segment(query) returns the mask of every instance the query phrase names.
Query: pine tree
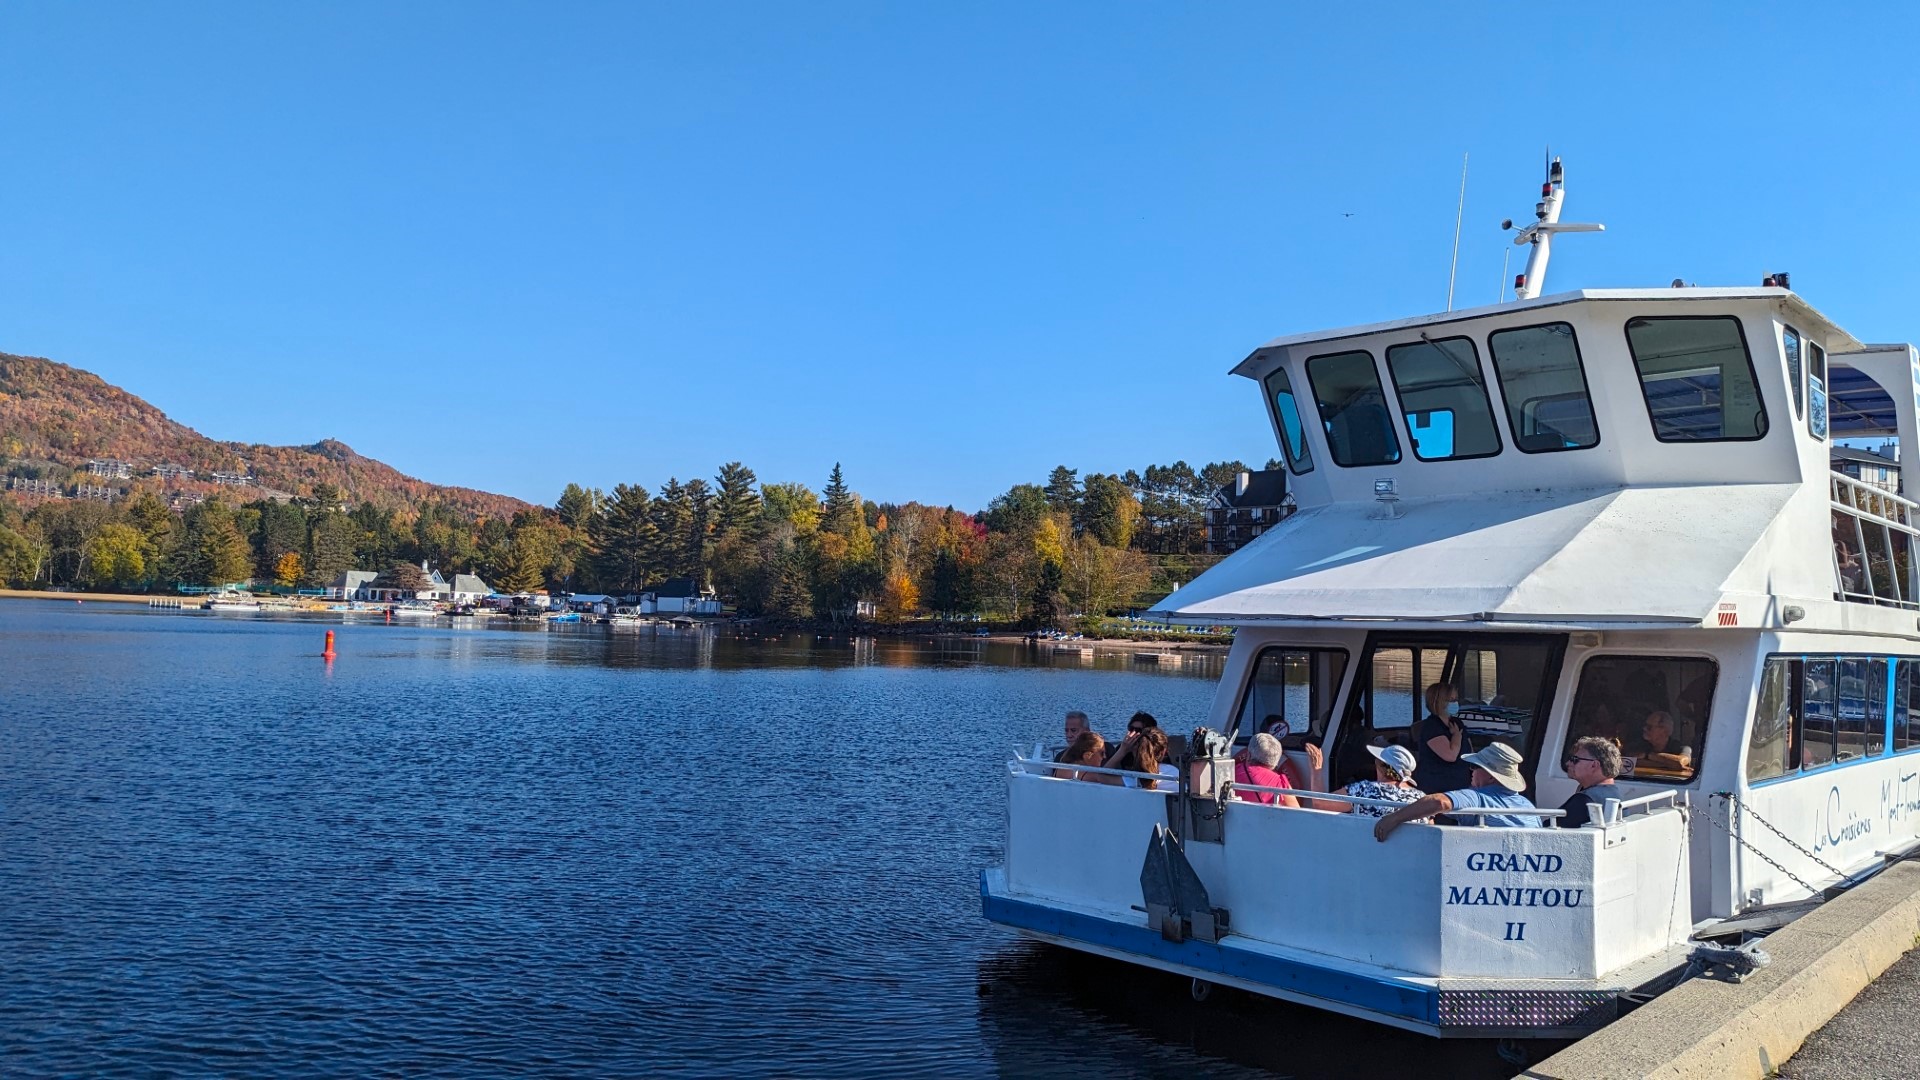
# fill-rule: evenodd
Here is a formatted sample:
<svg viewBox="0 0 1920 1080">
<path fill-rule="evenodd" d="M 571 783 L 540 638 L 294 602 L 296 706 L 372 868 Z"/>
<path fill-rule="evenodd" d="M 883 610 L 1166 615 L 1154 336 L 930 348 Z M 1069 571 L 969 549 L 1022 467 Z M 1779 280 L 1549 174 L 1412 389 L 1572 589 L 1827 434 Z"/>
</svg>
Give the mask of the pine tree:
<svg viewBox="0 0 1920 1080">
<path fill-rule="evenodd" d="M 857 499 L 844 482 L 840 463 L 836 463 L 831 472 L 829 480 L 823 494 L 823 507 L 821 525 L 822 530 L 845 534 L 856 524 L 863 524 Z"/>
<path fill-rule="evenodd" d="M 715 478 L 717 486 L 713 518 L 716 540 L 740 530 L 750 529 L 759 522 L 761 514 L 760 499 L 753 488 L 757 478 L 754 473 L 739 462 L 730 462 L 722 465 Z"/>
<path fill-rule="evenodd" d="M 1077 471 L 1062 465 L 1055 468 L 1050 475 L 1045 491 L 1047 502 L 1052 510 L 1072 515 L 1076 512 L 1081 498 L 1077 483 Z"/>
</svg>

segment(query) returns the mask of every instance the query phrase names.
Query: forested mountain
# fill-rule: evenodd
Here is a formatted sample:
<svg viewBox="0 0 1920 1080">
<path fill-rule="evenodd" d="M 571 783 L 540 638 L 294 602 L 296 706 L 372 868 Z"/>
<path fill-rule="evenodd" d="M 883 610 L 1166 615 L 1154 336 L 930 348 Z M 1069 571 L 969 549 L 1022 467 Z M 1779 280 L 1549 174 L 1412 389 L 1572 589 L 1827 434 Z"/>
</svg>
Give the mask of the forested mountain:
<svg viewBox="0 0 1920 1080">
<path fill-rule="evenodd" d="M 506 518 L 530 506 L 521 500 L 472 489 L 435 485 L 403 474 L 386 464 L 360 455 L 343 443 L 329 439 L 307 446 L 289 447 L 216 441 L 172 420 L 154 406 L 88 372 L 46 359 L 0 353 L 0 471 L 46 473 L 64 481 L 64 470 L 83 469 L 88 459 L 122 459 L 144 469 L 163 464 L 183 466 L 205 475 L 214 471 L 253 475 L 260 487 L 303 496 L 311 495 L 317 485 L 331 485 L 347 503 L 370 502 L 381 509 L 411 511 L 433 502 L 475 517 Z"/>
</svg>

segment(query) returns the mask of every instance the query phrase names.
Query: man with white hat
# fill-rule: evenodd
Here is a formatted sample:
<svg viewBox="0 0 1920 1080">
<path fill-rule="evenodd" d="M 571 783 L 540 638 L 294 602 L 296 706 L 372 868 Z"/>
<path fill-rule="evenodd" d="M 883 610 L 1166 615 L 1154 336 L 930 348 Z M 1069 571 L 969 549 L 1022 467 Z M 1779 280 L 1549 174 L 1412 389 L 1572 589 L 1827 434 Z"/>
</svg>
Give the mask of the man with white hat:
<svg viewBox="0 0 1920 1080">
<path fill-rule="evenodd" d="M 1533 810 L 1538 809 L 1521 793 L 1526 785 L 1520 770 L 1523 759 L 1517 751 L 1503 743 L 1493 742 L 1479 752 L 1462 756 L 1461 760 L 1474 765 L 1470 787 L 1428 796 L 1381 819 L 1374 828 L 1375 839 L 1383 842 L 1400 825 L 1408 821 L 1421 820 L 1460 809 Z M 1496 813 L 1481 815 L 1467 815 L 1483 825 L 1534 828 L 1544 827 L 1544 819 L 1536 815 L 1521 813 Z"/>
</svg>

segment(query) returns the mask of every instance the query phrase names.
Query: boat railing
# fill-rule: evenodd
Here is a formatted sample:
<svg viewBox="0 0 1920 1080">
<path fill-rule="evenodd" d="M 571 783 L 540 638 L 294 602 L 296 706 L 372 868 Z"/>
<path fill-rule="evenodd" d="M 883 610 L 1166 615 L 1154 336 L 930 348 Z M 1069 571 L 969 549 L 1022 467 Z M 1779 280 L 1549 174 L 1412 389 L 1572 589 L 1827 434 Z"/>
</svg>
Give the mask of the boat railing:
<svg viewBox="0 0 1920 1080">
<path fill-rule="evenodd" d="M 1912 555 L 1920 531 L 1920 504 L 1837 471 L 1830 474 L 1830 500 L 1833 518 L 1833 550 L 1836 596 L 1844 601 L 1914 609 L 1920 608 L 1920 591 L 1913 576 Z"/>
<path fill-rule="evenodd" d="M 1247 791 L 1291 796 L 1316 802 L 1332 801 L 1354 805 L 1399 810 L 1411 804 L 1350 795 L 1340 792 L 1320 792 L 1296 788 L 1282 788 L 1236 783 L 1230 786 L 1232 791 Z M 1490 815 L 1516 815 L 1555 818 L 1565 816 L 1566 812 L 1560 809 L 1523 809 L 1508 807 L 1470 808 L 1462 807 L 1446 811 L 1446 817 L 1480 817 Z"/>
<path fill-rule="evenodd" d="M 1170 786 L 1142 789 L 1151 792 L 1167 793 L 1176 789 L 1178 782 L 1176 778 L 1158 774 L 1151 774 L 1133 770 L 1063 763 L 1047 760 L 1016 757 L 1008 762 L 1009 773 L 1017 774 L 1024 773 L 1044 776 L 1055 770 L 1068 770 L 1077 773 L 1088 773 L 1140 780 L 1158 780 Z"/>
<path fill-rule="evenodd" d="M 1605 800 L 1603 804 L 1605 821 L 1612 823 L 1621 821 L 1632 812 L 1650 813 L 1659 804 L 1664 803 L 1678 807 L 1684 800 L 1684 793 L 1672 790 L 1666 790 L 1628 800 Z"/>
</svg>

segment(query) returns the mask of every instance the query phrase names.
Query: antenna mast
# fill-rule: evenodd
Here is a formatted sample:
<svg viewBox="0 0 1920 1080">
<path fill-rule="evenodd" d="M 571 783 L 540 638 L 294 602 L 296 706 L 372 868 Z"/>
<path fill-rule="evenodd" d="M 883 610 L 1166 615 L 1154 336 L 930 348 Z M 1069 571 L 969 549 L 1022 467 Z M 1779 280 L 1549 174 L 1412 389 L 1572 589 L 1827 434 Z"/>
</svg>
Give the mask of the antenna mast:
<svg viewBox="0 0 1920 1080">
<path fill-rule="evenodd" d="M 1515 278 L 1516 300 L 1532 299 L 1541 294 L 1551 253 L 1551 238 L 1558 232 L 1603 232 L 1605 225 L 1582 223 L 1563 223 L 1559 221 L 1564 195 L 1563 165 L 1558 157 L 1551 159 L 1546 182 L 1542 186 L 1542 199 L 1536 206 L 1536 222 L 1519 231 L 1514 240 L 1515 245 L 1528 244 L 1532 246 L 1524 272 Z M 1514 223 L 1509 219 L 1502 224 L 1502 229 L 1511 229 Z"/>
<path fill-rule="evenodd" d="M 1463 151 L 1463 162 L 1459 201 L 1456 216 L 1456 226 L 1450 268 L 1447 311 L 1453 311 L 1454 290 L 1457 273 L 1457 264 L 1464 206 L 1464 198 L 1467 181 L 1468 154 Z"/>
</svg>

